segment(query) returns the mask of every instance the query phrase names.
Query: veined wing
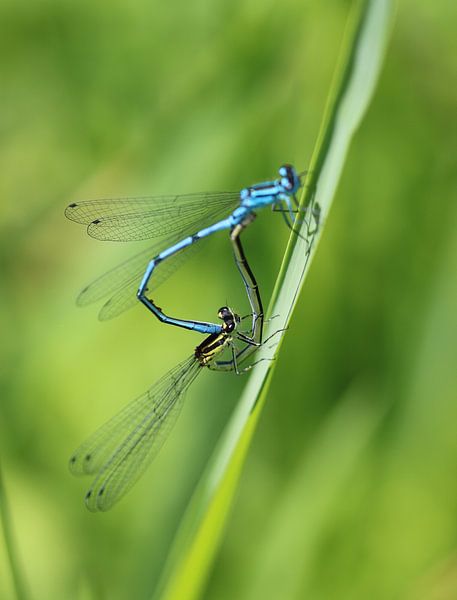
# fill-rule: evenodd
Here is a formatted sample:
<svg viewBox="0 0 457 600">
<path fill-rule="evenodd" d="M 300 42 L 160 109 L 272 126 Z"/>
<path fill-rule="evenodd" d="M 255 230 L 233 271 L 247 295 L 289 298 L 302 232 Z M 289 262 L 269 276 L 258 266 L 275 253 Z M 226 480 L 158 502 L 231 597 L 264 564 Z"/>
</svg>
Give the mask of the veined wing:
<svg viewBox="0 0 457 600">
<path fill-rule="evenodd" d="M 157 241 L 153 245 L 120 264 L 92 282 L 81 291 L 77 299 L 77 305 L 84 306 L 106 297 L 109 299 L 102 308 L 99 315 L 100 320 L 109 320 L 138 303 L 136 293 L 149 261 L 163 250 L 216 222 L 227 215 L 227 207 L 211 206 L 204 216 L 197 219 L 194 214 L 194 220 L 183 224 L 172 234 Z M 202 239 L 164 261 L 159 265 L 151 280 L 149 291 L 153 291 L 171 275 L 197 248 L 201 246 Z"/>
<path fill-rule="evenodd" d="M 99 320 L 108 320 L 139 304 L 136 294 L 149 261 L 163 249 L 173 244 L 176 239 L 164 240 L 158 242 L 130 258 L 94 280 L 81 291 L 77 298 L 77 305 L 85 306 L 107 297 L 109 298 L 102 307 L 99 314 Z M 155 290 L 201 247 L 203 239 L 159 264 L 156 269 L 147 288 L 151 292 Z"/>
<path fill-rule="evenodd" d="M 76 475 L 95 475 L 95 479 L 86 495 L 86 504 L 90 511 L 105 511 L 111 508 L 136 482 L 159 451 L 178 416 L 183 403 L 186 390 L 201 370 L 201 366 L 193 355 L 165 375 L 145 393 L 130 403 L 84 442 L 76 451 L 70 459 L 69 466 L 71 472 Z"/>
<path fill-rule="evenodd" d="M 194 229 L 195 223 L 206 217 L 212 221 L 217 215 L 230 213 L 239 202 L 239 192 L 205 192 L 192 194 L 111 199 L 104 199 L 72 203 L 65 209 L 65 215 L 71 220 L 86 225 L 89 235 L 97 239 L 105 241 L 126 241 L 143 240 L 176 232 L 183 229 Z"/>
</svg>

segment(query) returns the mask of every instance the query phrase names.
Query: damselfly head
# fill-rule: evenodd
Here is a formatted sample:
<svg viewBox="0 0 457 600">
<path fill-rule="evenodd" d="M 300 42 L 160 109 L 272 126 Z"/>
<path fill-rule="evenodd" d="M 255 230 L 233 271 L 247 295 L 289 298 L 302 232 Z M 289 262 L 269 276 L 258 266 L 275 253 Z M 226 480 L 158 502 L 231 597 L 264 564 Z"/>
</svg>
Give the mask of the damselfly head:
<svg viewBox="0 0 457 600">
<path fill-rule="evenodd" d="M 301 184 L 300 175 L 298 174 L 293 166 L 289 164 L 286 164 L 281 166 L 279 170 L 280 180 L 281 185 L 288 193 L 293 194 L 300 188 Z"/>
<path fill-rule="evenodd" d="M 230 308 L 226 306 L 220 308 L 218 312 L 218 317 L 224 322 L 223 326 L 224 332 L 230 332 L 234 331 L 237 325 L 240 321 L 240 317 Z"/>
</svg>

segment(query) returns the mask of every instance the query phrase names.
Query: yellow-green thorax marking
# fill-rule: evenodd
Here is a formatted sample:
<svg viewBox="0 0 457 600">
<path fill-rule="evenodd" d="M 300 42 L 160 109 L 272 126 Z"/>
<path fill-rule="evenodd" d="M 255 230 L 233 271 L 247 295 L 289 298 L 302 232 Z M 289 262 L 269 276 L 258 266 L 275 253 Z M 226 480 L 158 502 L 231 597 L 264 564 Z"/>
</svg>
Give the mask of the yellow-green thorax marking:
<svg viewBox="0 0 457 600">
<path fill-rule="evenodd" d="M 223 321 L 221 333 L 214 333 L 208 336 L 195 350 L 195 356 L 201 366 L 206 366 L 232 342 L 232 338 L 231 334 L 236 328 L 240 320 L 239 316 L 228 307 L 221 307 L 218 312 L 218 317 Z"/>
</svg>

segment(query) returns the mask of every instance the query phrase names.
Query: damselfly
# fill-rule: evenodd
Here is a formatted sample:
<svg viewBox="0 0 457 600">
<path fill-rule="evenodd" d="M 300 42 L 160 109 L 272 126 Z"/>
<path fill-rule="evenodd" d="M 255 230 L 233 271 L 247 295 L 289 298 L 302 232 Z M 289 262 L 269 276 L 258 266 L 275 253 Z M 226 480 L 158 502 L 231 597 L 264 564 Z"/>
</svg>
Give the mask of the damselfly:
<svg viewBox="0 0 457 600">
<path fill-rule="evenodd" d="M 147 291 L 153 291 L 168 278 L 196 246 L 196 242 L 220 230 L 230 229 L 242 223 L 259 208 L 267 206 L 282 214 L 288 226 L 293 229 L 294 216 L 299 211 L 296 194 L 301 185 L 301 177 L 291 165 L 283 165 L 279 170 L 279 176 L 277 180 L 256 184 L 237 192 L 220 192 L 167 196 L 96 200 L 70 204 L 65 213 L 68 218 L 85 225 L 90 236 L 100 240 L 127 241 L 160 238 L 155 244 L 98 278 L 82 290 L 77 301 L 79 305 L 86 305 L 104 298 L 109 297 L 99 313 L 100 320 L 110 319 L 134 305 L 138 299 L 150 309 L 157 318 L 164 322 L 195 330 L 205 334 L 220 331 L 220 325 L 203 322 L 188 321 L 168 316 L 146 296 Z M 150 284 L 152 273 L 160 263 L 160 268 L 155 272 Z"/>
<path fill-rule="evenodd" d="M 239 236 L 246 223 L 234 228 L 231 237 L 236 261 L 246 288 L 252 313 L 252 327 L 248 334 L 238 331 L 237 326 L 243 320 L 228 307 L 219 308 L 218 315 L 222 321 L 221 332 L 210 334 L 195 350 L 193 355 L 170 371 L 145 393 L 133 401 L 91 436 L 76 451 L 70 459 L 70 471 L 76 475 L 93 475 L 94 479 L 85 499 L 87 507 L 92 511 L 105 511 L 111 508 L 135 483 L 160 449 L 167 435 L 178 416 L 184 400 L 185 392 L 205 366 L 213 370 L 244 372 L 250 369 L 252 365 L 240 370 L 239 366 L 262 343 L 263 311 L 259 290 L 242 248 Z M 231 358 L 224 360 L 215 360 L 228 348 L 231 352 Z M 237 341 L 242 343 L 241 350 L 237 345 Z"/>
</svg>

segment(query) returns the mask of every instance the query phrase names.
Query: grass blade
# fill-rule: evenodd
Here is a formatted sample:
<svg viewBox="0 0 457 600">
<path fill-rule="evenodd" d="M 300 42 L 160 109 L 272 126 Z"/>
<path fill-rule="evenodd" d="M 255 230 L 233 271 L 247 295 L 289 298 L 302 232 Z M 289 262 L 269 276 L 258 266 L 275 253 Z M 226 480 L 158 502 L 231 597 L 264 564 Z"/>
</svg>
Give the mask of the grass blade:
<svg viewBox="0 0 457 600">
<path fill-rule="evenodd" d="M 3 477 L 1 465 L 0 466 L 0 520 L 3 532 L 4 541 L 6 552 L 8 557 L 12 580 L 17 600 L 26 600 L 27 596 L 25 591 L 25 587 L 18 564 L 14 545 L 11 521 L 9 513 Z"/>
<path fill-rule="evenodd" d="M 250 443 L 265 400 L 275 363 L 264 361 L 255 366 L 235 412 L 203 476 L 187 511 L 173 546 L 158 592 L 156 596 L 168 600 L 199 598 L 219 543 Z M 338 64 L 336 69 L 315 150 L 311 161 L 309 174 L 301 201 L 302 206 L 308 206 L 312 199 L 321 207 L 319 238 L 339 181 L 349 146 L 354 133 L 360 124 L 374 91 L 381 67 L 390 30 L 392 8 L 390 0 L 369 0 L 364 2 L 354 2 L 350 12 Z M 287 327 L 315 251 L 318 239 L 314 243 L 311 252 L 307 252 L 307 242 L 293 234 L 290 239 L 272 297 L 270 314 L 280 315 L 266 332 L 266 337 L 276 330 Z M 262 347 L 259 358 L 267 358 L 271 353 L 267 347 Z M 306 234 L 304 223 L 302 233 Z"/>
</svg>

